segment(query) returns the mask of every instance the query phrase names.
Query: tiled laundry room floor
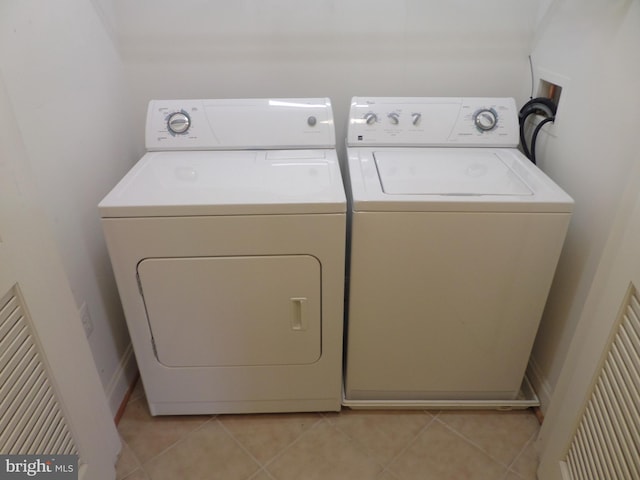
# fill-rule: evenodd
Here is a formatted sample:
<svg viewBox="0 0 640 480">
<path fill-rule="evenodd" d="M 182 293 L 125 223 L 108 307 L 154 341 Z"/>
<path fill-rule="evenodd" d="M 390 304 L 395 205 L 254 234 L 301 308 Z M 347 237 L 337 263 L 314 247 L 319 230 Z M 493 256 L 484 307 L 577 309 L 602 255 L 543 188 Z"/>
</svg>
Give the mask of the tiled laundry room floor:
<svg viewBox="0 0 640 480">
<path fill-rule="evenodd" d="M 191 416 L 150 417 L 143 390 L 138 382 L 118 427 L 123 443 L 123 448 L 117 467 L 117 480 L 334 480 L 535 480 L 537 463 L 535 440 L 539 427 L 536 417 L 530 410 L 505 412 L 489 411 L 372 411 L 346 409 L 339 413 Z"/>
</svg>

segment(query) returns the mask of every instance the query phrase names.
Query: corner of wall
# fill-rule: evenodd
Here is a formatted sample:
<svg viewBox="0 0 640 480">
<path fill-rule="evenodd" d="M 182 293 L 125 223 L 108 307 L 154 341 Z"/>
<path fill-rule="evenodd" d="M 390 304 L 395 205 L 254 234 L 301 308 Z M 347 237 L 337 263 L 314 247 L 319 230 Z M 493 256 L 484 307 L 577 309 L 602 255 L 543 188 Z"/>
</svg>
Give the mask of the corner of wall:
<svg viewBox="0 0 640 480">
<path fill-rule="evenodd" d="M 532 356 L 529 361 L 526 374 L 536 393 L 540 401 L 540 408 L 542 413 L 546 413 L 548 406 L 549 406 L 553 390 L 548 380 L 544 375 L 537 363 L 535 358 Z"/>
<path fill-rule="evenodd" d="M 130 343 L 125 352 L 121 358 L 118 367 L 112 376 L 110 381 L 105 390 L 107 401 L 113 417 L 115 417 L 132 384 L 136 380 L 138 373 L 138 369 L 132 346 Z"/>
</svg>

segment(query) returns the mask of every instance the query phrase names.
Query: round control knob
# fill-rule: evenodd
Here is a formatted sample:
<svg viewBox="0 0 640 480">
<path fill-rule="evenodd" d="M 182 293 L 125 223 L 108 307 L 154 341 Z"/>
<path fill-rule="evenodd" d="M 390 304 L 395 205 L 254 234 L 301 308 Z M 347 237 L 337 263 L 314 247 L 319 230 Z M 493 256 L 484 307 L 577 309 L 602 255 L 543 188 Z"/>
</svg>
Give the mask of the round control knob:
<svg viewBox="0 0 640 480">
<path fill-rule="evenodd" d="M 377 115 L 374 113 L 370 112 L 365 115 L 364 118 L 367 125 L 372 125 L 377 122 Z"/>
<path fill-rule="evenodd" d="M 417 127 L 420 122 L 421 118 L 421 113 L 412 113 L 412 124 Z"/>
<path fill-rule="evenodd" d="M 167 127 L 169 131 L 175 134 L 183 134 L 187 132 L 190 127 L 191 123 L 190 118 L 187 113 L 183 112 L 175 112 L 168 117 L 167 123 Z"/>
<path fill-rule="evenodd" d="M 400 124 L 399 123 L 399 116 L 398 114 L 394 112 L 395 113 L 390 113 L 388 116 L 389 119 L 391 124 L 396 125 Z"/>
<path fill-rule="evenodd" d="M 475 113 L 474 118 L 474 122 L 477 128 L 481 131 L 489 131 L 495 128 L 497 124 L 498 120 L 497 113 L 492 109 L 482 109 Z"/>
<path fill-rule="evenodd" d="M 314 116 L 309 116 L 307 119 L 307 123 L 310 127 L 314 127 L 317 123 L 317 118 Z"/>
</svg>

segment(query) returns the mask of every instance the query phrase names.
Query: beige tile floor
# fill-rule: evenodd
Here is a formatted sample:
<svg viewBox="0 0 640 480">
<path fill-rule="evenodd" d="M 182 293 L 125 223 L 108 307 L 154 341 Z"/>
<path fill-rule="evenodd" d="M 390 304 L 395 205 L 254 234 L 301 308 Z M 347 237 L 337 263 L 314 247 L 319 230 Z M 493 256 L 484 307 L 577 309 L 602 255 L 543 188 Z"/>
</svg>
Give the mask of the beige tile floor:
<svg viewBox="0 0 640 480">
<path fill-rule="evenodd" d="M 291 480 L 332 479 L 367 480 L 535 480 L 536 463 L 535 438 L 540 427 L 532 411 L 382 411 L 344 410 L 340 413 L 277 414 L 150 417 L 142 388 L 138 384 L 127 406 L 118 428 L 123 442 L 123 448 L 117 467 L 117 480 Z"/>
</svg>

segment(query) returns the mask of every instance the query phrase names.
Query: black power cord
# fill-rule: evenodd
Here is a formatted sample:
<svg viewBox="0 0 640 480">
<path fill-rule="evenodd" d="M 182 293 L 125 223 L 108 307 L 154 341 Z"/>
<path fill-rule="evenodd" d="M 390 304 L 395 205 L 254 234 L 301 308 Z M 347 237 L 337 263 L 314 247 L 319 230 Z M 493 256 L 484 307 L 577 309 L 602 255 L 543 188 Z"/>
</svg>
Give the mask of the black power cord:
<svg viewBox="0 0 640 480">
<path fill-rule="evenodd" d="M 535 149 L 538 134 L 543 125 L 554 121 L 557 110 L 557 105 L 550 98 L 539 97 L 530 100 L 523 106 L 519 113 L 520 140 L 523 152 L 527 158 L 536 164 Z M 525 127 L 526 119 L 532 115 L 538 115 L 545 118 L 536 125 L 531 138 L 530 149 L 527 144 L 525 136 Z"/>
</svg>

